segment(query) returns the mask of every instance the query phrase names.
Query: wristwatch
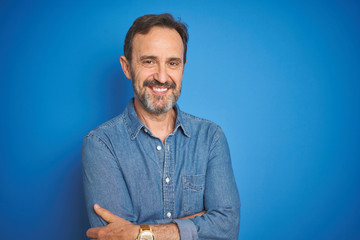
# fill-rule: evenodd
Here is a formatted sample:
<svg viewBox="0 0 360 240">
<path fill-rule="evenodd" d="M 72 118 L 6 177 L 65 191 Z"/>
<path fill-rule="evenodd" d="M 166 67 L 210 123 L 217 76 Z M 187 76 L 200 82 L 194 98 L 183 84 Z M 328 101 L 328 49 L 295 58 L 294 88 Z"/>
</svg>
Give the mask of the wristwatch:
<svg viewBox="0 0 360 240">
<path fill-rule="evenodd" d="M 140 230 L 137 240 L 155 240 L 155 237 L 149 225 L 140 225 Z"/>
</svg>

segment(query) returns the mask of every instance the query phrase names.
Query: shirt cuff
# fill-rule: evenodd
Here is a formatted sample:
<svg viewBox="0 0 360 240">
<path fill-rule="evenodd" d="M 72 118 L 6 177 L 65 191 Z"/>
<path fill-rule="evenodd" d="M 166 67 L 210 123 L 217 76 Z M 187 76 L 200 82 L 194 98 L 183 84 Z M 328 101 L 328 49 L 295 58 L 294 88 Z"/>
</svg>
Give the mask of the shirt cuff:
<svg viewBox="0 0 360 240">
<path fill-rule="evenodd" d="M 173 222 L 177 224 L 180 234 L 180 239 L 183 240 L 198 240 L 198 236 L 196 227 L 194 223 L 191 220 L 187 219 L 173 219 L 172 223 Z"/>
</svg>

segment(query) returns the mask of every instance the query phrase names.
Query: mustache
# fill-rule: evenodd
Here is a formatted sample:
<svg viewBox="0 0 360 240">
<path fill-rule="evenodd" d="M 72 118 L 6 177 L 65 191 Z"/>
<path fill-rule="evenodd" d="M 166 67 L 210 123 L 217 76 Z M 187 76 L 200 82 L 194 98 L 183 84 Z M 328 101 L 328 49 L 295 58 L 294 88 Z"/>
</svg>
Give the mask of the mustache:
<svg viewBox="0 0 360 240">
<path fill-rule="evenodd" d="M 162 83 L 156 80 L 145 80 L 143 84 L 143 87 L 150 86 L 150 85 L 156 87 L 164 87 L 174 89 L 176 88 L 176 84 L 174 82 L 170 82 L 166 81 L 165 83 Z"/>
</svg>

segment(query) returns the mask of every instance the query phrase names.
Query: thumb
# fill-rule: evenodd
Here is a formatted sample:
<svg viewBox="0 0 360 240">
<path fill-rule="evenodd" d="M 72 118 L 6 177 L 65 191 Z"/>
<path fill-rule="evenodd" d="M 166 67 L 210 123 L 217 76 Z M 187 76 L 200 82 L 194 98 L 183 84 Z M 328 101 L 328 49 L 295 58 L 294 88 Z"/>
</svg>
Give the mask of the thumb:
<svg viewBox="0 0 360 240">
<path fill-rule="evenodd" d="M 119 216 L 117 216 L 104 208 L 101 207 L 97 204 L 95 204 L 94 207 L 94 209 L 97 214 L 98 215 L 106 221 L 106 222 L 111 223 L 115 221 L 118 217 Z"/>
</svg>

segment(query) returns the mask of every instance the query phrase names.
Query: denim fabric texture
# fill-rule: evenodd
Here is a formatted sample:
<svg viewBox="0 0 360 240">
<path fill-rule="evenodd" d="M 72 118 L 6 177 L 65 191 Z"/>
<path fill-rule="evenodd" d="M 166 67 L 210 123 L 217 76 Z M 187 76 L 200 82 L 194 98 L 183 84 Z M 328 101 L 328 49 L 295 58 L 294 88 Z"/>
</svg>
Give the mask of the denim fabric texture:
<svg viewBox="0 0 360 240">
<path fill-rule="evenodd" d="M 138 118 L 134 108 L 132 99 L 122 114 L 103 124 L 86 135 L 83 142 L 82 151 L 83 176 L 87 209 L 91 227 L 103 226 L 107 224 L 104 220 L 97 216 L 93 210 L 95 202 L 117 215 L 135 224 L 163 224 L 172 222 L 177 224 L 180 232 L 181 239 L 229 239 L 234 240 L 238 238 L 240 218 L 240 200 L 233 173 L 227 141 L 220 127 L 211 122 L 182 112 L 176 104 L 177 117 L 174 131 L 167 137 L 164 143 L 151 132 Z M 203 211 L 207 211 L 203 216 L 190 219 L 177 219 Z"/>
</svg>

